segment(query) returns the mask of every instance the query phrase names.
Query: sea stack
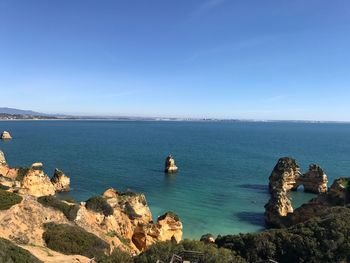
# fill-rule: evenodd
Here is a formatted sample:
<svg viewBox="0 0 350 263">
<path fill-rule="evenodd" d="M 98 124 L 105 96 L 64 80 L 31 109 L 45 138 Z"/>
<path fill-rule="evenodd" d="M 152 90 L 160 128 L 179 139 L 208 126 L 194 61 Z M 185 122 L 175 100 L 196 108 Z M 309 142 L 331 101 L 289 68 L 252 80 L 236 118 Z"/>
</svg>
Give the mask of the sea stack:
<svg viewBox="0 0 350 263">
<path fill-rule="evenodd" d="M 167 156 L 165 163 L 165 173 L 175 173 L 177 172 L 178 168 L 175 164 L 175 162 L 172 156 L 173 155 L 168 155 L 170 156 Z"/>
<path fill-rule="evenodd" d="M 3 140 L 8 140 L 12 139 L 12 137 L 9 132 L 5 131 L 3 131 L 0 138 Z"/>
</svg>

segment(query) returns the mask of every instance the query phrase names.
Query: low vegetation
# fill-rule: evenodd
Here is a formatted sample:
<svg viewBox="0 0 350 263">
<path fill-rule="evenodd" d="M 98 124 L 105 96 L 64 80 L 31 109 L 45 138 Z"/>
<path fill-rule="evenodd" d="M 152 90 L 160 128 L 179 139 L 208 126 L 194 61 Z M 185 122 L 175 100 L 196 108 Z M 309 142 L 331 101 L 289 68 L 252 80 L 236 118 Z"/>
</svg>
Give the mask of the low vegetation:
<svg viewBox="0 0 350 263">
<path fill-rule="evenodd" d="M 104 256 L 98 259 L 98 263 L 133 263 L 133 257 L 129 255 L 129 254 L 118 249 L 114 249 L 114 250 L 110 256 Z M 154 261 L 153 263 L 155 263 Z"/>
<path fill-rule="evenodd" d="M 22 201 L 22 197 L 14 193 L 5 191 L 6 190 L 0 189 L 0 210 L 6 210 L 19 203 Z"/>
<path fill-rule="evenodd" d="M 47 247 L 51 249 L 59 252 L 65 254 L 77 254 L 89 257 L 102 257 L 108 249 L 109 245 L 104 241 L 92 234 L 79 227 L 65 224 L 61 224 L 47 223 L 45 226 L 45 231 L 43 235 L 43 238 L 46 243 Z"/>
<path fill-rule="evenodd" d="M 174 254 L 181 254 L 184 250 L 189 251 L 194 251 L 202 253 L 204 262 L 209 263 L 242 263 L 247 262 L 239 256 L 237 256 L 235 252 L 228 249 L 223 248 L 219 248 L 214 244 L 205 244 L 200 241 L 188 240 L 184 240 L 179 244 L 169 241 L 164 242 L 160 242 L 152 246 L 146 251 L 134 258 L 134 263 L 153 263 L 160 259 L 165 262 L 169 262 Z"/>
<path fill-rule="evenodd" d="M 256 262 L 262 260 L 272 259 L 281 263 L 310 262 L 350 262 L 350 208 L 333 208 L 327 216 L 320 218 L 315 218 L 303 223 L 286 229 L 270 230 L 255 234 L 249 234 L 231 235 L 217 238 L 216 242 L 219 247 L 227 248 L 237 253 L 249 262 Z"/>
<path fill-rule="evenodd" d="M 86 201 L 86 208 L 93 211 L 100 213 L 102 213 L 106 216 L 112 215 L 113 214 L 113 210 L 111 206 L 107 203 L 106 199 L 101 196 L 94 196 L 92 197 Z"/>
<path fill-rule="evenodd" d="M 19 247 L 15 245 L 9 241 L 5 239 L 0 238 L 0 263 L 40 263 L 41 261 L 39 260 L 31 254 L 26 250 Z"/>
<path fill-rule="evenodd" d="M 67 218 L 69 220 L 73 221 L 76 217 L 79 207 L 79 205 L 77 204 L 68 204 L 65 202 L 55 197 L 51 196 L 44 196 L 38 198 L 38 202 L 44 205 L 45 206 L 54 208 L 60 210 Z"/>
<path fill-rule="evenodd" d="M 30 169 L 31 168 L 24 167 L 20 167 L 19 166 L 17 175 L 16 180 L 21 182 L 26 174 L 27 174 Z"/>
</svg>

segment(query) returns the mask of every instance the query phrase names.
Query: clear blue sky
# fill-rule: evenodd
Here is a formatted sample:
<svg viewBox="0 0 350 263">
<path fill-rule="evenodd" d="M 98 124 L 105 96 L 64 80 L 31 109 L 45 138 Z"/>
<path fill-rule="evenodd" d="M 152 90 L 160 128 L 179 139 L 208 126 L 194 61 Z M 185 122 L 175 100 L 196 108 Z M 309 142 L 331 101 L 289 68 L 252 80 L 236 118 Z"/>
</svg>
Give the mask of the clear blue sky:
<svg viewBox="0 0 350 263">
<path fill-rule="evenodd" d="M 94 1 L 86 0 L 0 0 L 0 106 L 14 107 L 46 112 L 143 116 L 202 117 L 271 119 L 283 119 L 350 120 L 350 0 L 344 0 L 254 0 L 157 0 Z"/>
</svg>

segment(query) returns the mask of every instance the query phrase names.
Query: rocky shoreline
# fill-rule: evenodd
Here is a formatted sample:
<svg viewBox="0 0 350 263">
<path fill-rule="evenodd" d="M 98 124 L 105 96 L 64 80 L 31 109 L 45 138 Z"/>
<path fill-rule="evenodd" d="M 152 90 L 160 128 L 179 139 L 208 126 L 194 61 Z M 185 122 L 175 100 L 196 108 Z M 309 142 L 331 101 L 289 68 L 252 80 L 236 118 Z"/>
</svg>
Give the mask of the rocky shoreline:
<svg viewBox="0 0 350 263">
<path fill-rule="evenodd" d="M 161 216 L 154 222 L 144 194 L 129 192 L 120 192 L 111 188 L 107 189 L 102 195 L 92 197 L 85 202 L 78 203 L 73 200 L 59 200 L 54 194 L 63 191 L 69 191 L 71 179 L 60 170 L 56 169 L 51 179 L 44 171 L 42 163 L 34 163 L 30 168 L 17 168 L 11 167 L 7 164 L 4 153 L 0 150 L 0 185 L 3 191 L 18 195 L 22 200 L 8 209 L 0 211 L 0 237 L 8 239 L 15 243 L 25 246 L 29 244 L 39 247 L 47 247 L 42 237 L 45 231 L 45 223 L 65 224 L 77 226 L 88 232 L 93 234 L 108 244 L 107 254 L 117 248 L 133 255 L 138 254 L 157 242 L 171 240 L 178 243 L 182 238 L 182 223 L 174 213 L 168 212 Z"/>
<path fill-rule="evenodd" d="M 288 236 L 292 233 L 298 233 L 300 227 L 316 231 L 330 216 L 340 224 L 348 217 L 350 200 L 350 178 L 340 178 L 334 181 L 330 187 L 327 186 L 328 180 L 324 170 L 316 164 L 311 164 L 306 172 L 302 173 L 298 164 L 293 158 L 285 157 L 279 159 L 269 178 L 270 199 L 265 206 L 265 220 L 267 228 L 276 228 L 259 233 L 214 238 L 211 234 L 203 235 L 200 241 L 182 241 L 183 228 L 182 223 L 176 214 L 168 212 L 154 220 L 144 195 L 132 192 L 122 192 L 109 187 L 101 195 L 93 196 L 84 202 L 77 202 L 73 200 L 63 200 L 56 197 L 56 193 L 70 190 L 70 178 L 62 171 L 56 168 L 51 179 L 44 171 L 42 163 L 35 163 L 26 168 L 10 167 L 6 161 L 4 152 L 0 151 L 0 246 L 10 247 L 15 244 L 19 254 L 29 252 L 39 259 L 27 262 L 154 262 L 149 260 L 142 261 L 144 257 L 154 259 L 153 252 L 158 257 L 168 257 L 179 252 L 180 249 L 202 250 L 203 257 L 214 254 L 223 260 L 209 259 L 200 262 L 267 262 L 277 259 L 281 262 L 299 262 L 305 255 L 298 256 L 296 261 L 290 261 L 282 256 L 278 250 L 282 249 L 277 240 L 276 235 Z M 295 191 L 302 185 L 305 192 L 316 193 L 316 197 L 295 210 L 289 197 L 290 191 Z M 165 168 L 174 168 L 165 172 L 173 172 L 177 170 L 173 158 L 168 156 Z M 123 253 L 123 260 L 102 261 L 98 258 L 108 255 L 120 257 L 119 253 Z M 272 252 L 259 241 L 261 239 L 276 240 L 269 246 L 276 246 Z M 246 252 L 253 249 L 248 245 L 252 242 L 264 251 L 255 255 L 259 249 L 254 249 L 254 257 Z M 157 252 L 158 246 L 168 252 Z M 316 235 L 311 242 L 319 242 Z M 305 238 L 304 234 L 298 234 L 299 238 Z M 129 256 L 141 255 L 133 259 Z M 335 233 L 339 230 L 335 225 Z M 333 262 L 327 259 L 323 262 Z M 311 254 L 310 258 L 316 258 Z M 66 251 L 77 251 L 73 253 Z"/>
</svg>

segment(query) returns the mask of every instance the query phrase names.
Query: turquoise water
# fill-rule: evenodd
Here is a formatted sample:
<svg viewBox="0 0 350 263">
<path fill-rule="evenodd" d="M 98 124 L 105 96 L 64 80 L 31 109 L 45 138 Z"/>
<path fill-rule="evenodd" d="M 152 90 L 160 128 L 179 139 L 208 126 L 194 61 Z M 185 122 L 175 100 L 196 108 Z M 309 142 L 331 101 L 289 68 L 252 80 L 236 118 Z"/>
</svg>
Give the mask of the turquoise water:
<svg viewBox="0 0 350 263">
<path fill-rule="evenodd" d="M 130 189 L 134 191 L 144 192 L 155 217 L 168 210 L 174 210 L 184 222 L 184 237 L 197 238 L 205 233 L 222 234 L 257 231 L 263 229 L 263 217 L 264 205 L 269 197 L 267 190 L 268 177 L 278 158 L 282 156 L 292 156 L 297 159 L 302 168 L 306 169 L 309 163 L 316 162 L 323 167 L 331 181 L 338 176 L 350 176 L 350 124 L 221 122 L 131 122 L 109 121 L 1 121 L 0 130 L 9 130 L 15 139 L 8 142 L 0 142 L 0 147 L 5 153 L 9 164 L 13 166 L 25 166 L 38 161 L 43 162 L 47 173 L 51 176 L 55 167 L 62 169 L 72 178 L 72 190 L 70 195 L 79 200 L 86 200 L 90 195 L 102 193 L 109 185 L 119 190 Z M 169 153 L 173 154 L 180 170 L 177 175 L 164 175 L 163 170 L 164 159 Z M 298 205 L 313 196 L 298 192 L 293 194 L 293 202 Z"/>
</svg>

